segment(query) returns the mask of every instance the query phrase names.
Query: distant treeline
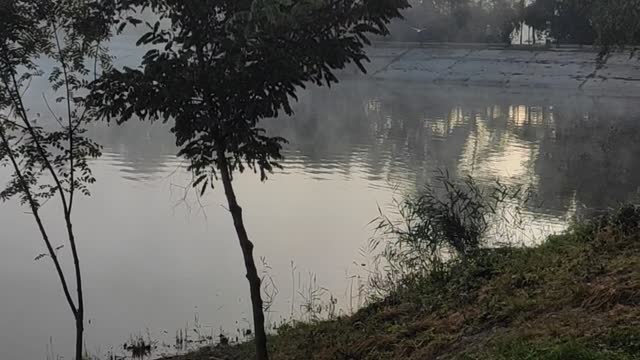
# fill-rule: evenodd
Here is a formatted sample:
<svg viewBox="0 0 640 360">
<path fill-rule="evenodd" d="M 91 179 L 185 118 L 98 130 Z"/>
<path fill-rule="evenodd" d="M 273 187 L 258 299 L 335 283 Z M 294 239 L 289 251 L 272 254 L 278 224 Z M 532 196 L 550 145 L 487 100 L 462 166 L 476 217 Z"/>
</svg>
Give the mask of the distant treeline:
<svg viewBox="0 0 640 360">
<path fill-rule="evenodd" d="M 405 19 L 393 21 L 391 35 L 384 40 L 400 41 L 473 42 L 512 43 L 512 37 L 524 26 L 530 28 L 535 37 L 550 39 L 555 43 L 593 45 L 627 45 L 640 43 L 640 25 L 636 20 L 640 12 L 640 0 L 410 0 L 412 7 L 404 12 Z"/>
<path fill-rule="evenodd" d="M 512 0 L 410 0 L 412 7 L 403 13 L 405 20 L 395 20 L 390 27 L 391 35 L 386 39 L 398 41 L 435 41 L 458 42 L 508 42 L 511 35 L 518 25 L 518 11 Z"/>
</svg>

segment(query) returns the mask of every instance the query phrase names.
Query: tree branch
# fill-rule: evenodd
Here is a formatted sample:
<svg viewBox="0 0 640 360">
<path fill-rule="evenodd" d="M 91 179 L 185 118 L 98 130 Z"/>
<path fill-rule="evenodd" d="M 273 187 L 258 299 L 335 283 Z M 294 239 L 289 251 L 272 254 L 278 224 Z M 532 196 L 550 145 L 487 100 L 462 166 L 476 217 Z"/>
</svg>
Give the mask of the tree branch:
<svg viewBox="0 0 640 360">
<path fill-rule="evenodd" d="M 66 92 L 66 96 L 68 123 L 69 158 L 70 167 L 69 184 L 69 198 L 68 207 L 65 212 L 70 215 L 73 205 L 75 185 L 74 176 L 75 169 L 74 168 L 74 128 L 72 122 L 72 114 L 71 101 L 72 93 L 69 85 L 69 81 L 67 65 L 58 35 L 58 30 L 55 21 L 51 21 L 51 25 L 53 30 L 56 46 L 58 51 L 58 60 L 62 67 Z"/>
</svg>

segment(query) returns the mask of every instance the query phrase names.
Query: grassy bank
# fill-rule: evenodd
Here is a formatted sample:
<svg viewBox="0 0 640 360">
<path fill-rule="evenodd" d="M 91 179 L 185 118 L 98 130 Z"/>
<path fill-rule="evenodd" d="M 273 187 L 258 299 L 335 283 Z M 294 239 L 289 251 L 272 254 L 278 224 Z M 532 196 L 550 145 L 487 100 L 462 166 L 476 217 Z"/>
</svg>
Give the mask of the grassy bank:
<svg viewBox="0 0 640 360">
<path fill-rule="evenodd" d="M 559 360 L 640 359 L 640 209 L 627 207 L 609 216 L 586 223 L 573 225 L 565 234 L 550 237 L 546 242 L 535 248 L 511 248 L 478 250 L 466 259 L 451 262 L 446 269 L 437 273 L 405 278 L 388 297 L 375 302 L 351 316 L 312 323 L 299 323 L 283 327 L 269 339 L 273 359 L 501 359 L 530 359 Z M 237 346 L 220 346 L 171 360 L 232 359 L 251 359 L 251 343 Z"/>
</svg>

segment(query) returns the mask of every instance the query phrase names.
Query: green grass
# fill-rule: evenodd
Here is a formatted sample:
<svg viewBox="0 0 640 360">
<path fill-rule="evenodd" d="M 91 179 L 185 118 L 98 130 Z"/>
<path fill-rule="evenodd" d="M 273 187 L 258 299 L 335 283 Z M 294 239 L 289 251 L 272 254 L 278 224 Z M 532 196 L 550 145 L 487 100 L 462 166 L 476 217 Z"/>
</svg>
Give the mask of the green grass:
<svg viewBox="0 0 640 360">
<path fill-rule="evenodd" d="M 535 248 L 480 249 L 464 261 L 454 261 L 438 273 L 407 278 L 386 297 L 378 300 L 351 316 L 325 321 L 289 324 L 282 327 L 270 339 L 271 359 L 363 359 L 438 359 L 491 360 L 521 359 L 542 360 L 625 360 L 640 359 L 640 210 L 626 208 L 603 219 L 573 226 L 564 234 L 550 237 L 546 242 Z M 221 359 L 251 359 L 251 343 L 238 346 L 205 350 L 180 359 L 207 359 L 211 356 Z"/>
<path fill-rule="evenodd" d="M 480 353 L 472 355 L 467 354 L 462 356 L 463 359 L 474 360 L 510 360 L 514 359 L 527 360 L 630 360 L 635 358 L 631 354 L 603 349 L 597 349 L 586 344 L 572 340 L 562 342 L 534 343 L 515 340 L 510 342 L 506 342 Z"/>
</svg>

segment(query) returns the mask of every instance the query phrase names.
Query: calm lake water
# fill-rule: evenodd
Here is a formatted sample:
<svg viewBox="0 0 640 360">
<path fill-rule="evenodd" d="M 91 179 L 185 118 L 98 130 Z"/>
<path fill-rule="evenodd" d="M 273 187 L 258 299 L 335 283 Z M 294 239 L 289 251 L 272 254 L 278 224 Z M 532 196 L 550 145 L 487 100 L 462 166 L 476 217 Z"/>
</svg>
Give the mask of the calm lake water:
<svg viewBox="0 0 640 360">
<path fill-rule="evenodd" d="M 358 275 L 364 278 L 370 259 L 365 248 L 374 230 L 367 224 L 394 199 L 429 183 L 438 169 L 448 170 L 453 176 L 472 175 L 484 183 L 498 179 L 507 183 L 532 185 L 541 201 L 527 209 L 527 225 L 533 240 L 545 233 L 563 230 L 569 218 L 612 206 L 637 195 L 640 178 L 640 116 L 633 107 L 636 98 L 589 98 L 545 91 L 423 86 L 405 83 L 348 80 L 331 90 L 313 88 L 301 93 L 295 117 L 265 121 L 268 130 L 290 139 L 283 168 L 263 183 L 252 172 L 237 177 L 236 186 L 258 259 L 269 279 L 267 290 L 275 295 L 269 318 L 274 322 L 301 314 L 300 305 L 321 287 L 338 299 L 337 308 L 347 313 L 361 302 L 357 295 Z M 161 344 L 173 345 L 177 330 L 187 328 L 217 337 L 221 331 L 232 337 L 250 326 L 250 307 L 241 254 L 220 187 L 198 199 L 187 186 L 191 178 L 178 158 L 168 126 L 131 123 L 123 127 L 98 125 L 91 133 L 104 147 L 104 156 L 92 165 L 98 181 L 92 188 L 92 196 L 78 201 L 75 219 L 85 283 L 87 314 L 87 350 L 95 355 L 123 354 L 122 345 L 134 334 L 158 340 L 159 353 L 171 350 Z M 50 342 L 54 352 L 69 360 L 74 333 L 73 322 L 49 260 L 33 261 L 45 249 L 30 215 L 15 203 L 0 204 L 0 357 L 4 360 L 45 359 Z M 55 244 L 64 244 L 64 234 L 54 201 L 44 208 Z M 70 253 L 64 247 L 59 254 L 70 265 Z"/>
</svg>

